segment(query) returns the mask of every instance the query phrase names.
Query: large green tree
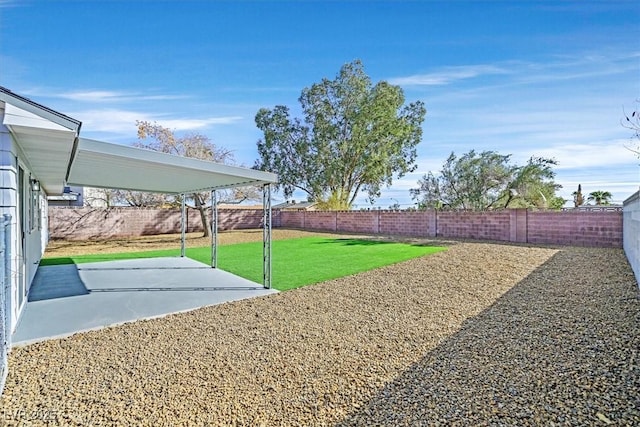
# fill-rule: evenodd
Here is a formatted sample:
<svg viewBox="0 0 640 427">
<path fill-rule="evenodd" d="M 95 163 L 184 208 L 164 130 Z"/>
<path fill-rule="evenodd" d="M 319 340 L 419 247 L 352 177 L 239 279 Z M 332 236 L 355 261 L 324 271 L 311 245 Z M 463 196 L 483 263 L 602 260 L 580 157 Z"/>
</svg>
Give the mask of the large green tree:
<svg viewBox="0 0 640 427">
<path fill-rule="evenodd" d="M 481 210 L 520 207 L 560 208 L 565 201 L 554 194 L 561 187 L 554 182 L 555 173 L 552 168 L 556 164 L 555 160 L 532 156 L 524 166 L 515 165 L 510 162 L 510 155 L 502 155 L 493 151 L 484 151 L 480 153 L 472 150 L 458 157 L 452 152 L 443 165 L 439 175 L 429 172 L 419 180 L 418 187 L 410 190 L 412 197 L 423 208 L 439 208 Z"/>
<path fill-rule="evenodd" d="M 421 140 L 422 132 L 421 125 L 427 112 L 420 100 L 406 105 L 402 88 L 383 81 L 373 84 L 364 71 L 362 63 L 357 60 L 343 66 L 334 80 L 325 79 L 303 90 L 299 99 L 304 119 L 290 117 L 289 107 L 279 105 L 272 109 L 261 108 L 255 117 L 256 125 L 265 135 L 257 144 L 260 157 L 255 168 L 273 171 L 279 175 L 279 186 L 287 198 L 297 189 L 306 193 L 309 200 L 319 202 L 321 207 L 329 209 L 349 209 L 360 192 L 366 192 L 371 203 L 377 198 L 383 185 L 390 185 L 393 179 L 415 170 L 416 147 Z"/>
</svg>

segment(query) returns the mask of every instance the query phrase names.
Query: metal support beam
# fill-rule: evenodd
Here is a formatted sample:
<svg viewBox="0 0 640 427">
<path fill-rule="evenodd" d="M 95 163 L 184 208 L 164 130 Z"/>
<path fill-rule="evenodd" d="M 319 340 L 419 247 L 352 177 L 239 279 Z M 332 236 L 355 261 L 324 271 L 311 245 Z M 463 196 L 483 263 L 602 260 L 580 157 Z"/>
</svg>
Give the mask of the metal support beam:
<svg viewBox="0 0 640 427">
<path fill-rule="evenodd" d="M 217 268 L 217 257 L 218 235 L 218 221 L 217 194 L 216 190 L 212 190 L 211 193 L 212 210 L 211 227 L 211 268 Z"/>
<path fill-rule="evenodd" d="M 271 288 L 271 225 L 272 227 L 271 218 L 271 197 L 270 184 L 265 184 L 263 187 L 263 284 L 264 288 Z"/>
<path fill-rule="evenodd" d="M 186 229 L 186 205 L 185 194 L 182 194 L 181 209 L 181 249 L 180 256 L 185 258 Z"/>
</svg>

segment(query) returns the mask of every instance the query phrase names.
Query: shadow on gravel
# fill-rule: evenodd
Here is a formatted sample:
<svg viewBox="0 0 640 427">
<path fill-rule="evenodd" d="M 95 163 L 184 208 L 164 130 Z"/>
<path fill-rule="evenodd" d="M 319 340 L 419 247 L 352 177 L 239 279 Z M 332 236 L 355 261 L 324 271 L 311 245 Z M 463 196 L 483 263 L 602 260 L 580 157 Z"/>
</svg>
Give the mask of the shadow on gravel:
<svg viewBox="0 0 640 427">
<path fill-rule="evenodd" d="M 370 425 L 547 425 L 554 423 L 570 425 L 640 425 L 640 306 L 637 283 L 622 251 L 617 249 L 564 248 L 479 315 L 467 321 L 459 332 L 444 341 L 384 388 L 366 404 L 337 424 L 341 426 Z"/>
</svg>

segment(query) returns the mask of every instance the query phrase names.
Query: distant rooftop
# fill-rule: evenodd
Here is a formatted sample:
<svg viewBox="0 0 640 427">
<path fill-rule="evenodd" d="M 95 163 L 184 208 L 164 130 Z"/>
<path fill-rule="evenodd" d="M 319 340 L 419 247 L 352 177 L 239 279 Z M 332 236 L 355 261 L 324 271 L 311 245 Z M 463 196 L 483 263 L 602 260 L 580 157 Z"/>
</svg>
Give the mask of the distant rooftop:
<svg viewBox="0 0 640 427">
<path fill-rule="evenodd" d="M 290 200 L 292 201 L 287 201 L 283 203 L 272 206 L 272 209 L 279 209 L 302 210 L 308 210 L 313 208 L 317 203 L 315 202 L 311 202 L 307 201 L 303 202 L 297 202 L 294 200 Z"/>
</svg>

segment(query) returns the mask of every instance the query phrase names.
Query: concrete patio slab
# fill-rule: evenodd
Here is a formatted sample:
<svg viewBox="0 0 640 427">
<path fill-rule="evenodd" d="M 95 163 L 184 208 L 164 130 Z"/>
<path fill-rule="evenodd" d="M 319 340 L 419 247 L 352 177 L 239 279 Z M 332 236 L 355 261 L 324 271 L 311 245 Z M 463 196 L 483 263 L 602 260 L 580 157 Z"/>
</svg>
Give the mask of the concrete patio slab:
<svg viewBox="0 0 640 427">
<path fill-rule="evenodd" d="M 12 345 L 23 345 L 43 340 L 71 335 L 75 333 L 142 319 L 157 317 L 216 304 L 275 293 L 274 289 L 264 289 L 261 285 L 221 270 L 212 268 L 189 258 L 171 257 L 115 261 L 81 264 L 39 267 L 30 291 L 28 302 L 12 339 Z"/>
</svg>

